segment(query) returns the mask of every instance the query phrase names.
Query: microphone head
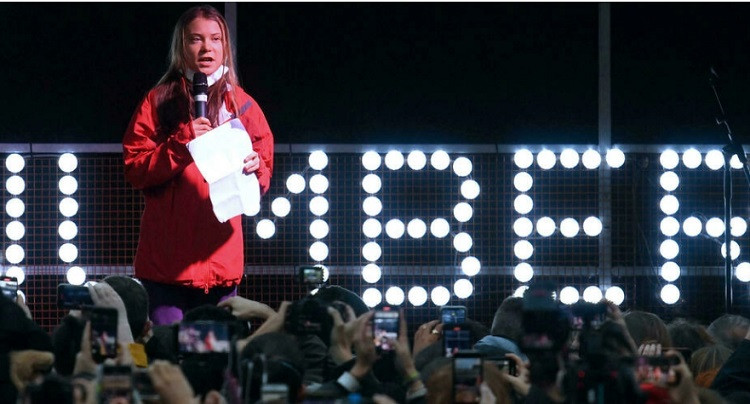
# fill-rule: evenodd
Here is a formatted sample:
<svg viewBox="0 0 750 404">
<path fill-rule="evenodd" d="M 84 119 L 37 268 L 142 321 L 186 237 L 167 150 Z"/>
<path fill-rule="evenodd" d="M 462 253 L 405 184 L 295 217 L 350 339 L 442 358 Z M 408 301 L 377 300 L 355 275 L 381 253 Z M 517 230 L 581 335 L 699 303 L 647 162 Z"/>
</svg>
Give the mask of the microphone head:
<svg viewBox="0 0 750 404">
<path fill-rule="evenodd" d="M 195 72 L 193 76 L 193 94 L 206 94 L 208 90 L 208 86 L 207 77 L 205 73 L 199 72 Z"/>
</svg>

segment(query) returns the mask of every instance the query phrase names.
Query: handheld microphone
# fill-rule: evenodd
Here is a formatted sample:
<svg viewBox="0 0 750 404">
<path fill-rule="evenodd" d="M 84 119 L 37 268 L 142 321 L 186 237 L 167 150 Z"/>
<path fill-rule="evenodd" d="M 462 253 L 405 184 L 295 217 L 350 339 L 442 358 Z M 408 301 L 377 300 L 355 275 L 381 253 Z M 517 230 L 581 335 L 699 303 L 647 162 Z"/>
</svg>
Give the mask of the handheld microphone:
<svg viewBox="0 0 750 404">
<path fill-rule="evenodd" d="M 206 106 L 208 97 L 207 93 L 208 89 L 207 75 L 201 72 L 195 72 L 193 76 L 193 94 L 194 98 L 195 114 L 196 118 L 199 117 L 206 117 Z"/>
</svg>

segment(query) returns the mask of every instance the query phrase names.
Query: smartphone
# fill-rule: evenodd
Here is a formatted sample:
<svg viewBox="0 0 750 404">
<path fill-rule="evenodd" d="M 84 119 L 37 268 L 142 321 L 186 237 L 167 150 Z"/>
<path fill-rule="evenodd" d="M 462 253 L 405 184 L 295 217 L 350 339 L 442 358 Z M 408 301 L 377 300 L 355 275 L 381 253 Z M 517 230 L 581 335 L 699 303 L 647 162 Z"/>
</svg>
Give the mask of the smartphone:
<svg viewBox="0 0 750 404">
<path fill-rule="evenodd" d="M 395 348 L 391 342 L 398 339 L 400 322 L 399 312 L 397 308 L 389 306 L 384 306 L 375 311 L 372 324 L 373 324 L 373 336 L 376 349 L 383 351 L 391 351 Z"/>
<path fill-rule="evenodd" d="M 441 309 L 441 319 L 442 323 L 448 326 L 459 325 L 464 324 L 466 319 L 466 306 L 443 306 Z"/>
<path fill-rule="evenodd" d="M 513 376 L 517 376 L 516 361 L 510 358 L 499 358 L 495 359 L 486 359 L 486 361 L 492 364 L 498 368 L 502 372 Z"/>
<path fill-rule="evenodd" d="M 143 369 L 136 369 L 133 373 L 132 381 L 134 390 L 138 399 L 136 402 L 140 402 L 148 404 L 153 403 L 160 403 L 161 399 L 159 395 L 155 390 L 147 370 Z"/>
<path fill-rule="evenodd" d="M 57 292 L 57 299 L 58 307 L 68 309 L 79 309 L 83 306 L 93 306 L 93 302 L 88 287 L 63 283 L 58 285 Z"/>
<path fill-rule="evenodd" d="M 678 383 L 677 374 L 670 371 L 671 367 L 679 363 L 679 358 L 671 356 L 661 356 L 651 357 L 641 356 L 636 358 L 636 363 L 635 367 L 636 379 L 639 384 L 649 384 L 664 387 Z"/>
<path fill-rule="evenodd" d="M 16 300 L 18 292 L 18 283 L 17 278 L 6 276 L 0 277 L 0 289 L 2 290 L 2 294 L 6 297 L 14 301 Z"/>
<path fill-rule="evenodd" d="M 178 331 L 178 344 L 180 353 L 202 354 L 211 353 L 230 353 L 230 342 L 228 323 L 224 322 L 208 321 L 198 321 L 196 322 L 183 322 L 179 324 Z"/>
<path fill-rule="evenodd" d="M 281 403 L 287 403 L 289 394 L 288 387 L 286 384 L 264 384 L 261 389 L 261 401 L 264 403 L 270 402 Z"/>
<path fill-rule="evenodd" d="M 99 383 L 98 403 L 102 404 L 119 403 L 135 403 L 133 391 L 133 374 L 132 367 L 128 365 L 116 365 L 110 366 L 106 365 L 101 368 Z"/>
<path fill-rule="evenodd" d="M 117 358 L 117 337 L 118 313 L 116 309 L 112 308 L 96 307 L 90 307 L 85 309 L 91 323 L 90 338 L 92 356 L 95 362 L 101 363 L 107 358 Z"/>
<path fill-rule="evenodd" d="M 481 401 L 481 391 L 480 387 L 483 380 L 483 359 L 482 355 L 475 351 L 471 352 L 459 352 L 453 356 L 452 361 L 453 391 L 453 403 L 477 403 Z"/>
<path fill-rule="evenodd" d="M 298 266 L 298 277 L 300 282 L 304 284 L 308 284 L 319 285 L 325 283 L 325 276 L 323 268 L 320 266 Z"/>
<path fill-rule="evenodd" d="M 443 332 L 443 345 L 445 357 L 453 357 L 457 352 L 472 349 L 471 340 L 471 335 L 469 329 L 464 329 L 459 325 L 449 327 L 444 325 Z"/>
</svg>

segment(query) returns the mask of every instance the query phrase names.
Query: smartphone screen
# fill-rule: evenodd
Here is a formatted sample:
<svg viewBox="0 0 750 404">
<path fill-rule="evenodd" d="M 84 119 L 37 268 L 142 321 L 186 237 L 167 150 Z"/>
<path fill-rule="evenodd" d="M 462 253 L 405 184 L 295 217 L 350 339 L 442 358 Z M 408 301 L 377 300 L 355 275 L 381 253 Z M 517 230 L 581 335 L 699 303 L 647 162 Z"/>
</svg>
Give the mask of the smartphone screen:
<svg viewBox="0 0 750 404">
<path fill-rule="evenodd" d="M 99 383 L 99 398 L 98 402 L 102 404 L 119 403 L 134 403 L 133 392 L 133 376 L 131 366 L 118 366 L 103 366 L 101 372 Z"/>
<path fill-rule="evenodd" d="M 668 385 L 673 384 L 677 381 L 674 372 L 670 372 L 671 365 L 676 364 L 676 360 L 671 357 L 660 356 L 658 357 L 646 357 L 642 356 L 636 358 L 636 364 L 635 369 L 636 375 L 636 379 L 639 384 L 648 384 L 665 387 Z"/>
<path fill-rule="evenodd" d="M 483 358 L 478 354 L 458 354 L 453 357 L 453 391 L 454 403 L 476 403 L 481 401 L 481 392 L 480 388 L 483 378 Z"/>
<path fill-rule="evenodd" d="M 394 345 L 390 342 L 398 339 L 399 323 L 399 312 L 395 309 L 387 306 L 380 310 L 376 311 L 373 318 L 373 337 L 376 348 L 385 351 L 390 351 L 394 349 Z"/>
<path fill-rule="evenodd" d="M 444 352 L 446 357 L 453 357 L 457 352 L 471 349 L 471 335 L 469 330 L 462 329 L 460 326 L 456 326 L 449 328 L 444 328 L 443 332 Z"/>
<path fill-rule="evenodd" d="M 186 322 L 180 323 L 178 331 L 178 340 L 179 348 L 181 353 L 195 353 L 199 354 L 206 353 L 230 353 L 230 340 L 228 326 L 227 322 L 199 321 L 197 322 Z"/>
<path fill-rule="evenodd" d="M 58 285 L 58 307 L 69 309 L 79 309 L 83 306 L 88 305 L 90 306 L 94 304 L 91 298 L 88 287 L 64 283 Z"/>
<path fill-rule="evenodd" d="M 18 286 L 17 278 L 4 276 L 4 277 L 0 278 L 0 289 L 2 290 L 2 294 L 6 297 L 10 299 L 15 301 L 17 296 Z"/>
<path fill-rule="evenodd" d="M 441 310 L 441 320 L 443 324 L 450 325 L 459 325 L 464 323 L 466 319 L 466 308 L 463 306 L 444 306 Z"/>
<path fill-rule="evenodd" d="M 300 266 L 298 270 L 299 272 L 299 278 L 302 283 L 309 284 L 318 285 L 324 283 L 324 272 L 322 267 L 314 266 Z"/>
<path fill-rule="evenodd" d="M 112 308 L 93 307 L 87 312 L 91 323 L 90 343 L 91 343 L 92 356 L 97 363 L 103 362 L 105 358 L 117 358 L 117 336 L 118 314 L 117 310 Z"/>
<path fill-rule="evenodd" d="M 513 359 L 509 358 L 501 358 L 497 359 L 487 359 L 487 361 L 495 366 L 502 372 L 513 376 L 517 376 L 516 363 Z"/>
</svg>

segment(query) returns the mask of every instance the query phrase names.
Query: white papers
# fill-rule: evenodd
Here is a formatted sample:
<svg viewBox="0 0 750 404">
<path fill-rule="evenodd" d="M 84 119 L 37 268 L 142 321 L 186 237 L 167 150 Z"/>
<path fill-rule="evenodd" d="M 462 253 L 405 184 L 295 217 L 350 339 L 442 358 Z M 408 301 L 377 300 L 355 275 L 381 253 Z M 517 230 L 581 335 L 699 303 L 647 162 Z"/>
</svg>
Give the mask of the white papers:
<svg viewBox="0 0 750 404">
<path fill-rule="evenodd" d="M 255 174 L 245 175 L 242 171 L 244 160 L 253 150 L 250 138 L 239 119 L 233 119 L 189 142 L 187 146 L 199 170 L 209 185 L 210 197 L 216 217 L 222 223 L 237 215 L 242 214 L 252 216 L 257 214 L 260 210 L 260 189 L 258 180 Z"/>
</svg>

